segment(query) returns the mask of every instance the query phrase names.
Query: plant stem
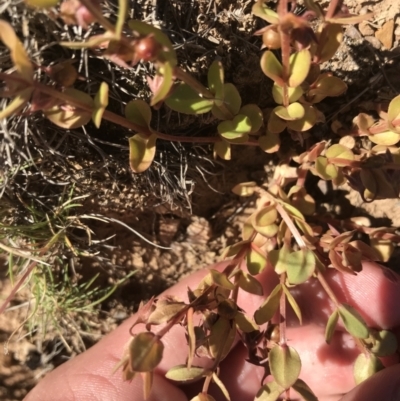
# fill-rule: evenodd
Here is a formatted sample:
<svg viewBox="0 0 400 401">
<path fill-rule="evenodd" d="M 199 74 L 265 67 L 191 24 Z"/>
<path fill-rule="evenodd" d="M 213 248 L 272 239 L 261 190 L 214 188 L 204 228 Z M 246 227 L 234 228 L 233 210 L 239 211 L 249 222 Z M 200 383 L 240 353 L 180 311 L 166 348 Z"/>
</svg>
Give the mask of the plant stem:
<svg viewBox="0 0 400 401">
<path fill-rule="evenodd" d="M 331 0 L 329 4 L 328 9 L 325 15 L 325 18 L 328 19 L 334 17 L 336 11 L 339 4 L 340 5 L 342 2 L 342 0 Z"/>
<path fill-rule="evenodd" d="M 289 102 L 288 85 L 287 84 L 289 76 L 289 70 L 290 66 L 289 62 L 290 56 L 290 36 L 288 32 L 280 25 L 279 30 L 281 41 L 281 48 L 282 66 L 283 68 L 282 73 L 282 77 L 284 82 L 283 91 L 283 105 L 288 108 Z M 284 20 L 287 14 L 288 0 L 279 0 L 278 11 L 280 21 Z"/>
<path fill-rule="evenodd" d="M 280 313 L 279 328 L 280 340 L 279 345 L 284 346 L 288 345 L 287 344 L 286 331 L 286 295 L 284 291 L 283 290 L 280 299 Z M 280 283 L 283 287 L 285 285 L 286 275 L 286 273 L 282 273 L 280 276 Z"/>
</svg>

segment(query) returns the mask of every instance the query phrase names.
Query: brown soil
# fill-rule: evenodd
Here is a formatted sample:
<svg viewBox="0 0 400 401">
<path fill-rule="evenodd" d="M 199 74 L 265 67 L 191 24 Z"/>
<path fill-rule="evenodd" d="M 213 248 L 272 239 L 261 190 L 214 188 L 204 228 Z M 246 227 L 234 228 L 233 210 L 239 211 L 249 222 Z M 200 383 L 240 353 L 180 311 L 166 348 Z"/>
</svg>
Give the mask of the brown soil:
<svg viewBox="0 0 400 401">
<path fill-rule="evenodd" d="M 235 163 L 217 163 L 209 160 L 210 150 L 185 148 L 179 152 L 166 146 L 163 151 L 172 166 L 167 172 L 168 177 L 186 180 L 185 185 L 169 184 L 156 168 L 142 177 L 131 177 L 127 168 L 113 161 L 126 158 L 126 148 L 101 147 L 99 153 L 105 153 L 111 169 L 101 171 L 101 158 L 77 157 L 70 169 L 79 183 L 78 194 L 86 194 L 91 187 L 93 194 L 85 200 L 82 214 L 98 214 L 121 221 L 149 240 L 169 249 L 160 249 L 148 244 L 116 222 L 86 221 L 98 241 L 114 236 L 101 247 L 101 254 L 79 258 L 75 267 L 81 279 L 101 273 L 96 283 L 102 285 L 114 283 L 132 271 L 136 271 L 132 278 L 103 303 L 97 314 L 89 317 L 90 323 L 88 330 L 64 329 L 64 338 L 71 348 L 69 353 L 61 341 L 53 341 L 54 334 L 26 336 L 26 329 L 20 328 L 27 316 L 26 300 L 29 295 L 29 288 L 20 293 L 6 313 L 0 316 L 0 342 L 5 344 L 5 353 L 0 352 L 0 399 L 6 401 L 20 401 L 45 373 L 90 345 L 111 330 L 136 309 L 140 301 L 160 292 L 192 272 L 216 261 L 224 248 L 236 240 L 241 233 L 241 224 L 254 206 L 254 201 L 242 200 L 230 193 L 230 189 L 239 182 L 254 180 L 260 183 L 267 182 L 273 173 L 274 159 L 257 149 L 236 150 Z M 345 40 L 334 59 L 324 67 L 333 71 L 349 83 L 349 90 L 345 96 L 323 104 L 326 115 L 348 122 L 357 114 L 361 102 L 393 96 L 394 89 L 400 92 L 400 78 L 394 74 L 398 72 L 397 48 L 400 41 L 400 0 L 369 1 L 347 0 L 347 4 L 353 13 L 374 12 L 374 20 L 347 28 Z M 260 42 L 251 36 L 255 27 L 248 2 L 217 1 L 211 8 L 206 0 L 198 2 L 196 22 L 189 28 L 202 39 L 192 40 L 178 52 L 182 62 L 187 68 L 200 76 L 216 55 L 221 57 L 227 72 L 226 81 L 235 83 L 242 94 L 244 102 L 256 102 L 264 108 L 270 107 L 269 92 L 270 85 L 258 68 Z M 379 225 L 400 226 L 400 200 L 387 200 L 364 204 L 358 194 L 344 187 L 341 199 L 331 198 L 331 193 L 321 184 L 316 193 L 321 207 L 329 208 L 340 207 L 347 216 L 362 213 L 373 217 Z M 190 117 L 184 121 L 163 120 L 159 123 L 168 131 L 186 132 L 194 127 Z M 11 290 L 5 267 L 0 266 L 0 300 L 5 298 Z M 81 172 L 98 162 L 97 176 L 85 177 Z M 188 157 L 189 173 L 182 174 L 179 161 L 183 154 Z M 196 132 L 211 129 L 208 121 L 199 121 Z M 366 83 L 378 74 L 380 78 L 378 87 L 371 81 L 366 88 Z M 393 31 L 382 30 L 389 21 L 394 21 Z M 172 17 L 173 6 L 165 10 L 164 18 Z M 163 194 L 160 188 L 153 189 L 159 182 L 166 187 Z M 60 166 L 60 177 L 67 175 Z M 107 134 L 97 138 L 106 141 Z M 355 98 L 361 91 L 365 91 L 360 98 Z"/>
</svg>

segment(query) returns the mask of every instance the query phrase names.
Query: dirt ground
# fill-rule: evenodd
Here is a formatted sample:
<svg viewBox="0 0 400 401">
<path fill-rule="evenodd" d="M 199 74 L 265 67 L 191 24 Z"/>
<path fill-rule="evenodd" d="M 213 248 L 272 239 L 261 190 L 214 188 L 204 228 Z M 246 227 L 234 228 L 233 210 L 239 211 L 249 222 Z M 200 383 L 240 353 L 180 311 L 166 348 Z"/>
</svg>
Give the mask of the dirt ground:
<svg viewBox="0 0 400 401">
<path fill-rule="evenodd" d="M 103 132 L 90 131 L 95 146 L 91 146 L 87 138 L 71 136 L 56 149 L 65 152 L 68 147 L 74 150 L 72 163 L 50 165 L 47 178 L 63 179 L 67 176 L 74 178 L 76 195 L 88 195 L 82 202 L 81 215 L 105 215 L 109 221 L 84 220 L 100 244 L 91 255 L 78 258 L 73 265 L 80 279 L 98 274 L 97 285 L 111 285 L 135 270 L 134 275 L 97 309 L 93 315 L 84 317 L 88 323 L 86 330 L 65 324 L 62 339 L 53 332 L 29 334 L 24 323 L 30 312 L 29 287 L 18 293 L 7 312 L 0 316 L 0 340 L 6 352 L 0 352 L 0 401 L 20 401 L 47 372 L 92 345 L 135 311 L 140 301 L 159 293 L 190 273 L 218 260 L 222 250 L 237 239 L 241 231 L 241 224 L 254 208 L 254 200 L 240 199 L 229 191 L 237 183 L 253 180 L 264 184 L 272 177 L 276 159 L 255 148 L 234 149 L 233 162 L 222 163 L 212 160 L 210 149 L 183 145 L 161 144 L 155 167 L 141 176 L 132 176 L 127 165 L 126 137 L 117 137 L 116 128 L 106 125 Z M 153 13 L 160 21 L 173 17 L 182 27 L 181 35 L 187 42 L 177 50 L 183 65 L 201 78 L 205 68 L 216 56 L 220 57 L 226 69 L 226 82 L 234 82 L 243 96 L 244 103 L 255 102 L 263 108 L 271 107 L 270 84 L 259 69 L 260 39 L 252 36 L 256 25 L 250 14 L 251 2 L 220 0 L 212 2 L 198 0 L 188 24 L 183 17 L 188 11 L 182 3 L 171 0 L 153 10 L 147 1 L 136 1 L 135 16 L 145 17 Z M 349 89 L 345 95 L 322 104 L 324 113 L 348 124 L 366 101 L 388 99 L 400 91 L 399 61 L 400 25 L 400 0 L 346 0 L 346 4 L 353 13 L 374 12 L 373 20 L 347 27 L 344 42 L 333 59 L 323 67 L 335 73 L 348 83 Z M 344 217 L 361 214 L 369 216 L 378 225 L 400 226 L 400 200 L 386 200 L 365 204 L 357 193 L 345 187 L 333 198 L 332 192 L 316 179 L 314 183 L 318 205 L 329 210 L 339 208 L 338 214 Z M 206 119 L 194 122 L 191 117 L 178 121 L 161 117 L 158 124 L 168 133 L 195 132 L 201 135 L 210 128 Z M 0 300 L 4 300 L 12 288 L 5 264 L 0 266 Z M 152 247 L 119 223 L 121 222 L 134 229 L 147 239 L 165 248 Z M 41 122 L 49 138 L 57 133 L 47 123 Z M 40 178 L 31 178 L 38 194 L 45 171 Z M 327 127 L 317 127 L 315 134 L 321 135 Z M 126 100 L 126 94 L 122 92 L 114 95 Z M 118 72 L 121 82 L 129 78 Z"/>
</svg>

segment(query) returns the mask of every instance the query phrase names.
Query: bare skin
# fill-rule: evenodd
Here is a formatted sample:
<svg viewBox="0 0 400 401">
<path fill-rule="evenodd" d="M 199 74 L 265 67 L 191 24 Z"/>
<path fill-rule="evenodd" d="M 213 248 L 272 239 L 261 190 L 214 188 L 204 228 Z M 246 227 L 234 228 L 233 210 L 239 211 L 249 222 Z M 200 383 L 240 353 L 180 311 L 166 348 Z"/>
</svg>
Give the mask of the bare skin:
<svg viewBox="0 0 400 401">
<path fill-rule="evenodd" d="M 400 401 L 400 365 L 396 356 L 385 358 L 384 362 L 387 366 L 393 365 L 356 387 L 353 380 L 352 365 L 359 352 L 350 336 L 342 331 L 337 331 L 330 346 L 325 345 L 323 324 L 332 310 L 332 305 L 315 279 L 295 289 L 294 294 L 303 312 L 303 326 L 299 326 L 296 318 L 290 314 L 288 321 L 288 343 L 299 351 L 302 361 L 301 378 L 310 386 L 321 401 L 374 401 L 379 400 Z M 119 371 L 112 375 L 112 370 L 122 355 L 124 346 L 130 339 L 129 329 L 135 317 L 131 317 L 118 328 L 86 352 L 64 364 L 46 376 L 26 397 L 25 401 L 143 401 L 141 378 L 136 378 L 131 382 L 123 382 Z M 366 262 L 363 271 L 356 276 L 344 275 L 332 271 L 327 280 L 341 301 L 354 305 L 371 327 L 395 329 L 400 340 L 400 278 L 375 264 Z M 165 379 L 162 375 L 171 367 L 185 362 L 187 350 L 185 346 L 186 342 L 182 329 L 177 327 L 164 337 L 165 350 L 163 359 L 155 376 L 152 393 L 149 401 L 188 401 L 200 391 L 202 385 L 178 386 Z M 260 383 L 263 371 L 245 362 L 246 353 L 243 347 L 236 346 L 221 365 L 221 378 L 230 392 L 232 401 L 252 401 Z M 186 299 L 187 286 L 194 288 L 207 271 L 202 269 L 165 292 Z M 261 298 L 244 293 L 239 297 L 239 303 L 250 315 L 261 304 Z M 267 272 L 258 277 L 264 283 L 265 293 L 269 292 L 277 282 L 274 274 Z M 221 393 L 213 387 L 211 393 L 218 401 L 223 400 Z M 143 331 L 143 327 L 135 326 L 135 332 Z"/>
</svg>

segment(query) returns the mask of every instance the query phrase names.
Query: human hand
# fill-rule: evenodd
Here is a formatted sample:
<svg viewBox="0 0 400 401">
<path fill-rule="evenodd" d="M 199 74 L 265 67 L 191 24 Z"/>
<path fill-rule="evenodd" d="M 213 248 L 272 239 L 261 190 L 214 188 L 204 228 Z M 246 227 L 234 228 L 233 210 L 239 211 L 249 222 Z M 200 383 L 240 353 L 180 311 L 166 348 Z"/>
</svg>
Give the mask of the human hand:
<svg viewBox="0 0 400 401">
<path fill-rule="evenodd" d="M 321 401 L 353 401 L 400 400 L 400 364 L 395 365 L 375 375 L 355 388 L 352 369 L 358 351 L 351 337 L 345 332 L 336 332 L 329 346 L 324 341 L 324 324 L 333 308 L 317 281 L 313 279 L 294 289 L 294 295 L 303 312 L 303 326 L 298 326 L 295 316 L 288 315 L 287 342 L 299 352 L 302 362 L 301 378 L 307 383 Z M 64 364 L 46 376 L 26 397 L 25 401 L 143 401 L 141 378 L 136 378 L 131 382 L 123 382 L 121 372 L 112 374 L 113 368 L 122 356 L 124 346 L 130 339 L 129 330 L 134 320 L 134 315 L 89 350 Z M 340 300 L 356 307 L 369 326 L 379 328 L 400 328 L 400 280 L 396 275 L 389 278 L 386 271 L 373 263 L 366 262 L 362 271 L 358 276 L 344 275 L 332 270 L 327 276 L 327 280 Z M 182 328 L 176 326 L 162 339 L 165 347 L 162 363 L 157 368 L 149 401 L 188 401 L 201 391 L 201 383 L 179 386 L 162 377 L 171 366 L 184 363 L 187 353 L 186 342 Z M 245 362 L 246 354 L 244 347 L 237 345 L 221 364 L 221 379 L 227 387 L 233 401 L 252 401 L 260 385 L 263 370 Z M 207 271 L 202 269 L 165 292 L 186 300 L 187 287 L 195 288 Z M 237 303 L 251 315 L 263 301 L 260 297 L 241 292 Z M 275 275 L 264 271 L 259 280 L 264 284 L 264 293 L 268 294 L 276 284 Z M 383 359 L 384 364 L 391 365 L 398 362 L 396 356 Z M 218 401 L 223 399 L 218 389 L 212 388 L 210 392 Z M 133 332 L 144 331 L 143 326 L 137 325 Z M 400 330 L 394 330 L 400 339 Z"/>
</svg>

